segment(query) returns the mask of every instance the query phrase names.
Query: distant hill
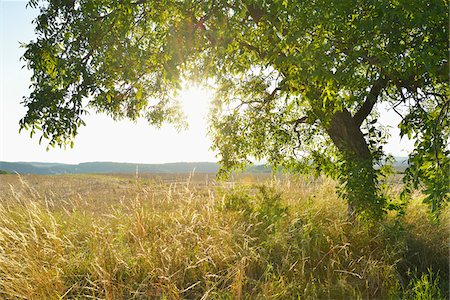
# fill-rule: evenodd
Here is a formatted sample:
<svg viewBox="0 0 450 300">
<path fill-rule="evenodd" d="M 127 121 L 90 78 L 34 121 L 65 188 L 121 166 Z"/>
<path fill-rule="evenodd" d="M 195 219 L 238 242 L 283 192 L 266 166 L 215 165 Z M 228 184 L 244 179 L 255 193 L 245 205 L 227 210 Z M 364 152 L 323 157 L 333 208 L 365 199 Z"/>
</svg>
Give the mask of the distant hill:
<svg viewBox="0 0 450 300">
<path fill-rule="evenodd" d="M 403 173 L 408 166 L 408 157 L 394 157 L 394 161 L 392 165 L 393 165 L 394 169 L 398 172 Z"/>
<path fill-rule="evenodd" d="M 205 162 L 182 162 L 176 163 L 154 164 L 121 163 L 111 162 L 89 162 L 77 164 L 45 163 L 37 162 L 0 162 L 0 169 L 10 173 L 29 174 L 69 174 L 92 173 L 135 173 L 137 168 L 140 173 L 188 173 L 194 171 L 200 173 L 216 173 L 220 167 L 217 163 Z M 247 171 L 255 173 L 270 172 L 270 168 L 262 165 L 248 167 Z"/>
<path fill-rule="evenodd" d="M 140 173 L 181 173 L 192 172 L 195 168 L 196 172 L 215 173 L 218 169 L 218 164 L 201 162 L 197 163 L 179 163 L 157 164 L 144 164 L 126 163 L 104 162 L 89 162 L 77 164 L 44 163 L 34 162 L 0 162 L 0 170 L 22 174 L 69 174 L 92 173 L 135 173 L 137 167 Z"/>
<path fill-rule="evenodd" d="M 182 162 L 176 163 L 154 164 L 121 163 L 113 162 L 89 162 L 77 164 L 48 163 L 34 162 L 6 162 L 0 161 L 0 170 L 11 173 L 28 174 L 70 174 L 93 173 L 135 173 L 137 167 L 140 173 L 188 173 L 194 171 L 200 173 L 216 173 L 220 167 L 217 163 L 207 162 Z M 257 173 L 266 173 L 271 172 L 271 168 L 265 165 L 255 165 L 247 168 L 246 172 Z M 407 158 L 403 157 L 395 157 L 394 167 L 398 169 L 404 169 L 407 165 Z"/>
</svg>

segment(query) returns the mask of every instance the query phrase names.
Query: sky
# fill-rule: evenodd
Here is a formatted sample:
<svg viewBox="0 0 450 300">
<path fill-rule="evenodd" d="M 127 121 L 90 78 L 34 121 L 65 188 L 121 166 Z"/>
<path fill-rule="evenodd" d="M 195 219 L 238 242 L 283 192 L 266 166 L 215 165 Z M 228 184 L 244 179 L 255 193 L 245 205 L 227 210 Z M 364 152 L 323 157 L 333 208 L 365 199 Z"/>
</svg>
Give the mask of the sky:
<svg viewBox="0 0 450 300">
<path fill-rule="evenodd" d="M 35 37 L 34 28 L 31 22 L 38 14 L 38 10 L 26 8 L 26 1 L 0 1 L 0 161 L 21 161 L 75 163 L 94 161 L 103 161 L 151 163 L 217 161 L 215 154 L 210 150 L 211 140 L 207 136 L 207 124 L 206 120 L 209 102 L 213 93 L 196 87 L 187 88 L 179 94 L 189 123 L 189 129 L 178 132 L 172 125 L 165 125 L 160 129 L 148 125 L 145 120 L 140 120 L 135 123 L 130 121 L 114 121 L 106 115 L 92 114 L 85 118 L 86 126 L 80 129 L 73 148 L 64 149 L 52 148 L 47 152 L 45 141 L 39 146 L 38 137 L 29 138 L 29 132 L 23 131 L 19 134 L 19 121 L 25 114 L 26 110 L 21 103 L 23 97 L 29 94 L 31 72 L 22 66 L 26 63 L 20 59 L 25 50 L 19 45 L 30 41 Z M 385 148 L 387 152 L 396 156 L 406 156 L 407 152 L 412 146 L 412 142 L 404 139 L 400 140 L 397 125 L 400 119 L 393 111 L 384 109 L 379 120 L 382 124 L 391 126 L 391 138 Z"/>
</svg>

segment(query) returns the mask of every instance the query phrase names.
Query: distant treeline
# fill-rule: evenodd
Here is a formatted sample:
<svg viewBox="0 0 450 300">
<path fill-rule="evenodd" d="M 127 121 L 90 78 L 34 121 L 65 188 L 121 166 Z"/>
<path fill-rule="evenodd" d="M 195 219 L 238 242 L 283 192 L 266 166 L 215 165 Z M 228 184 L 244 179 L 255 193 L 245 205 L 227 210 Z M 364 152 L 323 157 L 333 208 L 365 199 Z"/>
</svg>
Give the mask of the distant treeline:
<svg viewBox="0 0 450 300">
<path fill-rule="evenodd" d="M 182 162 L 176 163 L 154 164 L 121 163 L 113 162 L 89 162 L 77 164 L 45 163 L 35 162 L 0 162 L 0 174 L 14 173 L 25 174 L 69 174 L 92 173 L 135 173 L 137 169 L 139 173 L 188 173 L 193 171 L 201 173 L 217 173 L 220 164 L 211 162 Z M 272 171 L 271 167 L 266 165 L 255 165 L 247 167 L 246 172 L 257 173 L 267 173 Z M 394 163 L 394 167 L 399 170 L 403 170 L 407 165 L 407 159 L 402 157 L 397 157 Z"/>
<path fill-rule="evenodd" d="M 92 173 L 135 173 L 137 169 L 139 173 L 187 173 L 195 171 L 201 173 L 216 173 L 219 168 L 219 164 L 210 162 L 184 162 L 176 163 L 154 164 L 121 163 L 111 162 L 89 162 L 77 164 L 43 163 L 33 162 L 0 162 L 0 170 L 7 172 L 23 174 L 69 174 Z M 262 172 L 272 172 L 268 166 L 261 165 L 251 166 L 246 170 L 249 172 L 261 173 Z"/>
</svg>

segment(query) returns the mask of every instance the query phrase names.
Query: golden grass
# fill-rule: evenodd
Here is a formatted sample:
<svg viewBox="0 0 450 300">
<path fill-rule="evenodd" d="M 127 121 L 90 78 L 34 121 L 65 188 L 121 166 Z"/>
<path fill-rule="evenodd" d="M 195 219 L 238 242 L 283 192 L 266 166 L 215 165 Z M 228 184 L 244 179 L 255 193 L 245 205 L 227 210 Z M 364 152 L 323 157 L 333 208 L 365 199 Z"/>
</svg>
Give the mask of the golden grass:
<svg viewBox="0 0 450 300">
<path fill-rule="evenodd" d="M 304 299 L 395 298 L 423 293 L 423 288 L 417 292 L 421 276 L 428 273 L 440 276 L 440 297 L 448 291 L 448 257 L 449 209 L 442 212 L 440 225 L 428 222 L 426 209 L 415 200 L 410 204 L 403 218 L 390 217 L 375 226 L 359 222 L 352 224 L 347 221 L 345 204 L 336 197 L 334 182 L 323 178 L 315 179 L 281 176 L 277 177 L 244 175 L 226 183 L 216 183 L 210 175 L 184 175 L 146 176 L 137 180 L 133 176 L 91 175 L 30 176 L 4 175 L 0 176 L 0 297 L 7 299 L 86 299 Z"/>
</svg>

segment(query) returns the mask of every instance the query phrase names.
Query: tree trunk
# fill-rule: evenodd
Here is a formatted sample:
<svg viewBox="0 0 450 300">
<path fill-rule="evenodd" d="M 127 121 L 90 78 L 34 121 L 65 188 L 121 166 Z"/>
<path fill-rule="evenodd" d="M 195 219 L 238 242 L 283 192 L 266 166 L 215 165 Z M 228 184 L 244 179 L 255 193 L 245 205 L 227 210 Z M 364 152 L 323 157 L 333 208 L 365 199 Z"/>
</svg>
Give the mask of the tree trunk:
<svg viewBox="0 0 450 300">
<path fill-rule="evenodd" d="M 377 197 L 377 181 L 373 165 L 373 160 L 368 145 L 358 124 L 352 117 L 348 110 L 344 110 L 335 113 L 331 121 L 327 131 L 333 142 L 343 155 L 345 162 L 340 175 L 340 180 L 344 187 L 344 196 L 348 202 L 348 212 L 350 220 L 353 220 L 356 212 L 360 212 L 378 213 L 380 205 L 379 197 Z"/>
<path fill-rule="evenodd" d="M 371 155 L 368 146 L 360 129 L 360 128 L 354 120 L 348 110 L 343 110 L 345 111 L 336 112 L 331 121 L 328 129 L 328 133 L 334 143 L 341 152 L 346 156 L 354 157 L 361 160 L 371 160 Z"/>
</svg>

